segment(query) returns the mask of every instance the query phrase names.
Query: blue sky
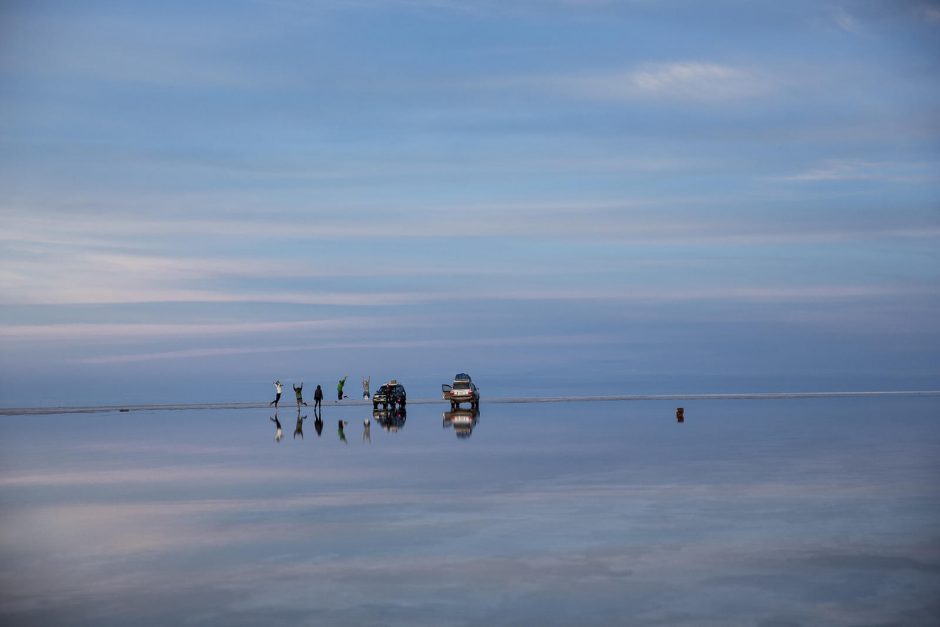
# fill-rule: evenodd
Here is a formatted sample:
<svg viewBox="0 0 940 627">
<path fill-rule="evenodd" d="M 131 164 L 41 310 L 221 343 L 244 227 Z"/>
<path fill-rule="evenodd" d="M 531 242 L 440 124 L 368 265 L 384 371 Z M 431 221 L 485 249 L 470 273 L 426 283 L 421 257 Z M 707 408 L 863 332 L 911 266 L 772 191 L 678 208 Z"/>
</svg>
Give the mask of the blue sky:
<svg viewBox="0 0 940 627">
<path fill-rule="evenodd" d="M 341 375 L 401 378 L 414 396 L 428 396 L 455 371 L 469 371 L 493 394 L 935 388 L 940 382 L 940 246 L 940 4 L 933 2 L 680 2 L 579 0 L 465 3 L 442 0 L 282 1 L 217 3 L 5 2 L 0 12 L 0 403 L 9 404 L 266 399 L 273 378 L 333 384 Z"/>
</svg>

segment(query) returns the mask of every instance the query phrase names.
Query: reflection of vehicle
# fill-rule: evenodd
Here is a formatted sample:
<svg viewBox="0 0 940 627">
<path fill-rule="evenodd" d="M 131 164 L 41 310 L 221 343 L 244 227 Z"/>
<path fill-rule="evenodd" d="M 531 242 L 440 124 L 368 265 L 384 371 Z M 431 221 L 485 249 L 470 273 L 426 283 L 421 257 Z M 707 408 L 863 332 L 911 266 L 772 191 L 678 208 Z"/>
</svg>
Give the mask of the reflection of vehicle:
<svg viewBox="0 0 940 627">
<path fill-rule="evenodd" d="M 373 411 L 373 417 L 380 426 L 385 430 L 389 432 L 396 432 L 405 426 L 407 414 L 406 409 L 400 405 L 397 409 L 381 410 L 377 409 Z"/>
<path fill-rule="evenodd" d="M 453 427 L 458 438 L 462 439 L 469 438 L 478 421 L 479 414 L 479 410 L 475 408 L 469 409 L 456 409 L 443 413 L 443 428 Z"/>
<path fill-rule="evenodd" d="M 381 405 L 386 408 L 390 407 L 394 408 L 395 406 L 404 407 L 406 404 L 406 393 L 403 386 L 394 379 L 383 385 L 374 393 L 372 400 L 374 409 L 377 409 Z"/>
<path fill-rule="evenodd" d="M 465 373 L 458 373 L 455 377 L 452 385 L 442 384 L 442 399 L 450 401 L 452 409 L 458 409 L 462 403 L 469 403 L 472 409 L 479 406 L 480 395 L 478 389 L 472 381 L 469 375 Z"/>
</svg>

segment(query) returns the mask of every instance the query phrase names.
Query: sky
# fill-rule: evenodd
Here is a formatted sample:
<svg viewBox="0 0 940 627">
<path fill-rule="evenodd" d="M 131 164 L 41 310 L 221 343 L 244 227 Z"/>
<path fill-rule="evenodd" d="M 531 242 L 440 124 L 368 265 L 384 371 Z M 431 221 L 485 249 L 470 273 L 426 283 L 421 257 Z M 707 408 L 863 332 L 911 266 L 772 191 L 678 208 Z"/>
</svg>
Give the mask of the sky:
<svg viewBox="0 0 940 627">
<path fill-rule="evenodd" d="M 319 383 L 331 391 L 340 377 L 402 380 L 412 397 L 434 397 L 456 371 L 471 372 L 485 395 L 940 389 L 940 3 L 924 1 L 689 2 L 678 0 L 556 0 L 507 2 L 434 0 L 264 0 L 221 2 L 10 2 L 0 6 L 0 405 L 267 400 L 273 379 Z"/>
</svg>

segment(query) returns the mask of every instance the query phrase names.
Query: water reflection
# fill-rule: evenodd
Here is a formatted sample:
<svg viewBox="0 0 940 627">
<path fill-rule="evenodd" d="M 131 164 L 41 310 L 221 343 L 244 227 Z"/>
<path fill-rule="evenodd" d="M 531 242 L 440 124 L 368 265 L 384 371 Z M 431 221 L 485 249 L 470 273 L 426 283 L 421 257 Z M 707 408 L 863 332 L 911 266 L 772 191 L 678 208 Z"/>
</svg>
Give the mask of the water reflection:
<svg viewBox="0 0 940 627">
<path fill-rule="evenodd" d="M 344 420 L 338 420 L 338 436 L 342 442 L 348 444 L 344 430 L 344 428 L 348 422 Z"/>
<path fill-rule="evenodd" d="M 282 426 L 278 419 L 277 412 L 269 418 L 273 422 L 274 422 L 276 427 L 275 438 L 274 438 L 276 442 L 280 442 L 283 436 Z"/>
<path fill-rule="evenodd" d="M 324 425 L 323 421 L 320 415 L 315 414 L 315 420 L 314 424 L 316 433 L 319 438 L 322 433 Z"/>
<path fill-rule="evenodd" d="M 308 417 L 305 415 L 302 416 L 300 411 L 298 408 L 295 430 L 293 436 L 295 440 L 298 435 L 303 439 L 303 422 Z"/>
<path fill-rule="evenodd" d="M 556 623 L 635 624 L 883 624 L 936 625 L 939 561 L 935 554 L 938 519 L 936 470 L 940 452 L 940 400 L 891 398 L 820 401 L 713 401 L 693 403 L 694 433 L 674 422 L 674 401 L 488 405 L 489 425 L 471 446 L 449 438 L 466 438 L 481 417 L 470 411 L 449 412 L 449 403 L 409 405 L 412 428 L 394 436 L 377 433 L 377 446 L 336 446 L 331 439 L 267 447 L 259 407 L 220 412 L 164 411 L 130 422 L 120 414 L 62 415 L 36 420 L 0 420 L 0 576 L 0 625 L 148 625 L 194 623 L 290 625 L 307 622 L 431 626 L 463 621 L 468 624 L 537 624 Z M 372 411 L 361 404 L 330 409 L 364 430 Z"/>
<path fill-rule="evenodd" d="M 371 443 L 371 423 L 369 419 L 365 419 L 363 422 L 363 432 L 362 439 L 363 443 Z"/>
<path fill-rule="evenodd" d="M 407 413 L 406 409 L 400 405 L 391 409 L 375 409 L 373 412 L 373 417 L 383 429 L 389 432 L 396 432 L 403 428 L 406 421 Z"/>
<path fill-rule="evenodd" d="M 476 408 L 461 409 L 457 408 L 443 413 L 443 428 L 453 427 L 458 438 L 461 439 L 469 438 L 473 429 L 477 424 L 480 412 Z"/>
</svg>

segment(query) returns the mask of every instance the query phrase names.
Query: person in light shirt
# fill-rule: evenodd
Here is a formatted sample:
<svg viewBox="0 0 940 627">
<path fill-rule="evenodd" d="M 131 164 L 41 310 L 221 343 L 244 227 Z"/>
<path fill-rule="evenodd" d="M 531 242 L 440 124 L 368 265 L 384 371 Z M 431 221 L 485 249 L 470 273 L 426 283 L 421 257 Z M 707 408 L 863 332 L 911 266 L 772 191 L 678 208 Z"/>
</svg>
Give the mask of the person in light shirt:
<svg viewBox="0 0 940 627">
<path fill-rule="evenodd" d="M 274 383 L 276 394 L 275 398 L 268 406 L 272 405 L 277 409 L 282 392 L 282 383 L 277 379 Z"/>
</svg>

